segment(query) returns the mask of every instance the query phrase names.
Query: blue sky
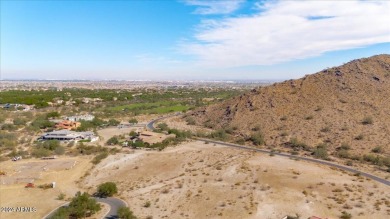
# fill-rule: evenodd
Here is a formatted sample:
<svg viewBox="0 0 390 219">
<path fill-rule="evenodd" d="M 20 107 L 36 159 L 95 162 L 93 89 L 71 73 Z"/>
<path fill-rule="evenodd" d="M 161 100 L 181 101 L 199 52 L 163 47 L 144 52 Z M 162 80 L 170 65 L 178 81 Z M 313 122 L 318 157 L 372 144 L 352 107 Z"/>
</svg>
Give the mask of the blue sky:
<svg viewBox="0 0 390 219">
<path fill-rule="evenodd" d="M 344 63 L 350 60 L 390 52 L 390 1 L 279 1 L 231 0 L 227 1 L 189 0 L 170 1 L 166 0 L 142 1 L 133 0 L 125 1 L 21 1 L 1 0 L 1 48 L 1 78 L 6 79 L 114 79 L 137 80 L 220 80 L 251 79 L 278 80 L 296 78 Z"/>
</svg>

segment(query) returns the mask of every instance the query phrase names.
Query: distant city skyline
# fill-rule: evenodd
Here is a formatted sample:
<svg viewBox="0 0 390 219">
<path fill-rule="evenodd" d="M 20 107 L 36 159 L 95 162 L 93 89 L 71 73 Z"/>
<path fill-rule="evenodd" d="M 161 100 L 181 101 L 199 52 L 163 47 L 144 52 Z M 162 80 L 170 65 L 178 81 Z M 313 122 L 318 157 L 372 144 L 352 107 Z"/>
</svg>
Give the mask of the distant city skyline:
<svg viewBox="0 0 390 219">
<path fill-rule="evenodd" d="M 92 80 L 275 80 L 294 79 L 359 58 L 390 53 L 390 1 L 332 0 L 327 1 L 235 0 L 220 1 L 212 0 L 144 1 L 139 0 L 125 1 L 21 1 L 0 0 L 0 61 L 1 79 L 13 79 Z"/>
</svg>

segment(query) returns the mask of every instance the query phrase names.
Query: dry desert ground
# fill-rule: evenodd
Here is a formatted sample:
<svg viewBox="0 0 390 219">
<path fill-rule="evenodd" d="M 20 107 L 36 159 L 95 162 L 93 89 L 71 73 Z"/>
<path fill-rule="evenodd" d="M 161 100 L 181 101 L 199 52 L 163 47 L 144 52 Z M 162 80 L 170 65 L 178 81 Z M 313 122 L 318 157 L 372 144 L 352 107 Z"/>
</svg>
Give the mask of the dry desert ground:
<svg viewBox="0 0 390 219">
<path fill-rule="evenodd" d="M 74 196 L 76 192 L 80 190 L 77 185 L 76 181 L 80 179 L 93 165 L 90 163 L 91 157 L 83 157 L 79 158 L 60 158 L 52 160 L 41 160 L 37 159 L 21 160 L 16 162 L 10 161 L 1 162 L 1 170 L 6 172 L 7 176 L 1 176 L 0 195 L 0 199 L 1 207 L 32 207 L 36 208 L 36 212 L 22 213 L 12 213 L 0 212 L 0 218 L 13 218 L 17 219 L 32 218 L 41 218 L 55 208 L 66 202 L 65 200 L 57 200 L 58 196 L 62 193 L 66 195 L 66 199 Z M 34 188 L 25 188 L 26 182 L 33 182 L 36 186 L 52 182 L 56 182 L 55 188 L 46 189 Z"/>
<path fill-rule="evenodd" d="M 126 201 L 137 216 L 141 218 L 219 218 L 281 218 L 286 215 L 300 215 L 302 219 L 314 215 L 325 218 L 339 218 L 343 211 L 351 213 L 354 218 L 388 218 L 390 214 L 390 195 L 388 187 L 365 178 L 357 176 L 319 165 L 297 160 L 240 150 L 196 141 L 191 141 L 175 147 L 171 147 L 161 152 L 139 150 L 131 151 L 127 154 L 118 154 L 109 157 L 95 167 L 88 176 L 84 178 L 81 184 L 92 192 L 100 182 L 114 181 L 119 185 L 120 197 Z"/>
</svg>

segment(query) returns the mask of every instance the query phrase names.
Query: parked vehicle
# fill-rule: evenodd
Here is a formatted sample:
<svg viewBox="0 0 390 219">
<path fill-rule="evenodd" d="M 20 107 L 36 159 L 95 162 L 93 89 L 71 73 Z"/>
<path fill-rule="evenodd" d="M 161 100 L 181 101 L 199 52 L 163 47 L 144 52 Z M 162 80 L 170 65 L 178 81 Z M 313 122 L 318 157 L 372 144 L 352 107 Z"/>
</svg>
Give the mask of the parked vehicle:
<svg viewBox="0 0 390 219">
<path fill-rule="evenodd" d="M 14 157 L 13 156 L 12 161 L 17 161 L 22 159 L 22 157 L 20 156 L 16 156 L 18 157 Z"/>
</svg>

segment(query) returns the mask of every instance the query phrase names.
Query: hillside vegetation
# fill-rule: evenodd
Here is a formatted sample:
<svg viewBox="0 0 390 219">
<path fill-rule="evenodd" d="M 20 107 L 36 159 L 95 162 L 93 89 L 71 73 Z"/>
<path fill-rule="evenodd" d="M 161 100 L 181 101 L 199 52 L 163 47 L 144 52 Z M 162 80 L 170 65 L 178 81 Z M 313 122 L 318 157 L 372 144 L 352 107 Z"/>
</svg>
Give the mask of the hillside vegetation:
<svg viewBox="0 0 390 219">
<path fill-rule="evenodd" d="M 382 154 L 388 161 L 390 148 L 390 55 L 379 55 L 371 57 L 355 60 L 338 67 L 329 68 L 315 74 L 309 75 L 297 80 L 290 80 L 259 88 L 220 103 L 198 109 L 187 114 L 187 118 L 190 117 L 194 119 L 196 124 L 219 130 L 225 130 L 237 141 L 252 141 L 254 134 L 256 142 L 271 147 L 279 146 L 286 147 L 318 148 L 316 149 L 326 148 L 330 152 L 341 157 L 340 150 L 347 157 L 365 154 L 375 155 Z M 321 151 L 317 152 L 321 155 Z"/>
</svg>

